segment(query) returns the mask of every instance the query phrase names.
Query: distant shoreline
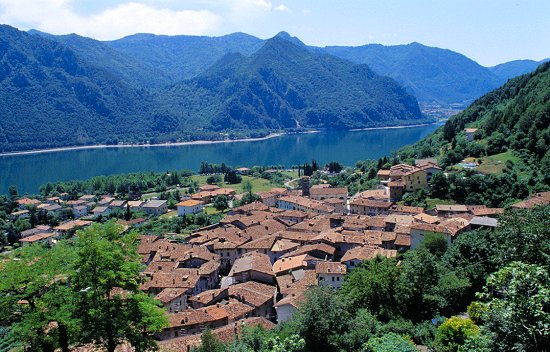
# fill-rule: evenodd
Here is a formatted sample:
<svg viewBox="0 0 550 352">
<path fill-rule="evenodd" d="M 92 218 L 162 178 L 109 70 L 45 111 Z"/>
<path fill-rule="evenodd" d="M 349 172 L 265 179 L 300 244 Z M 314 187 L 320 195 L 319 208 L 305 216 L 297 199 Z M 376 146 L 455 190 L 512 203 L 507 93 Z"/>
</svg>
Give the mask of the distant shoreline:
<svg viewBox="0 0 550 352">
<path fill-rule="evenodd" d="M 317 133 L 322 132 L 319 130 L 313 130 L 294 133 L 288 132 L 272 133 L 264 137 L 231 139 L 223 140 L 203 140 L 179 142 L 170 142 L 151 144 L 120 144 L 112 145 L 106 144 L 79 146 L 60 147 L 36 150 L 21 151 L 0 153 L 0 157 L 7 156 L 32 155 L 33 154 L 50 153 L 77 150 L 98 149 L 123 148 L 131 148 L 166 147 L 170 147 L 190 145 L 202 145 L 228 143 L 261 141 L 283 136 L 284 135 Z M 411 127 L 419 127 L 431 125 L 439 123 L 438 121 L 433 123 L 418 124 L 412 125 L 378 127 L 354 129 L 347 130 L 352 132 L 359 131 L 377 130 L 388 129 L 399 129 Z"/>
</svg>

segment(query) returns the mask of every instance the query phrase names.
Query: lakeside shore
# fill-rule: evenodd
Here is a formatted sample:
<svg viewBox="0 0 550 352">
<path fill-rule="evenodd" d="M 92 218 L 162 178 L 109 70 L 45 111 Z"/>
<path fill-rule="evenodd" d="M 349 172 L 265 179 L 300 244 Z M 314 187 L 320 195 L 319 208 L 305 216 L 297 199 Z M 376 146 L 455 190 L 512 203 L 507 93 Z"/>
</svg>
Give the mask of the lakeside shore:
<svg viewBox="0 0 550 352">
<path fill-rule="evenodd" d="M 49 153 L 78 150 L 97 149 L 120 148 L 138 148 L 161 147 L 173 147 L 191 145 L 201 145 L 214 144 L 261 141 L 283 136 L 283 135 L 300 134 L 320 133 L 322 130 L 312 130 L 303 132 L 287 133 L 289 132 L 272 133 L 264 137 L 217 140 L 204 140 L 177 142 L 170 142 L 150 144 L 118 144 L 112 145 L 106 144 L 62 147 L 42 149 L 36 150 L 20 151 L 0 153 L 0 157 L 5 156 L 31 155 L 34 154 Z M 374 130 L 393 129 L 400 129 L 412 127 L 420 127 L 427 126 L 439 123 L 438 121 L 433 123 L 418 124 L 412 125 L 396 126 L 376 127 L 356 129 L 350 129 L 349 132 Z"/>
</svg>

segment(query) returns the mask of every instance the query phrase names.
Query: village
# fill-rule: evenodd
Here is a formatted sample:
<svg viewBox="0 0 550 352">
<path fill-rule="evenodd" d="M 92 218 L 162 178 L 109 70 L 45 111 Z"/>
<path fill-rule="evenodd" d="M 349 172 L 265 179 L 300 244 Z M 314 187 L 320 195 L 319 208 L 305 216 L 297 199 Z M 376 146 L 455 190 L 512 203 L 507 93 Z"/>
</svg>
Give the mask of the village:
<svg viewBox="0 0 550 352">
<path fill-rule="evenodd" d="M 265 192 L 257 192 L 258 201 L 229 209 L 220 222 L 195 230 L 182 241 L 175 241 L 164 236 L 140 235 L 139 251 L 144 265 L 142 291 L 154 296 L 163 304 L 169 316 L 169 326 L 155 336 L 161 345 L 172 351 L 187 351 L 200 344 L 202 331 L 207 327 L 221 340 L 232 338 L 245 325 L 259 325 L 270 328 L 289 319 L 303 300 L 306 290 L 313 286 L 328 286 L 339 290 L 347 274 L 363 261 L 379 256 L 396 257 L 399 253 L 419 247 L 427 235 L 440 234 L 450 244 L 462 233 L 479 228 L 493 229 L 498 226 L 498 215 L 505 211 L 501 208 L 491 208 L 481 205 L 441 204 L 429 209 L 397 204 L 405 193 L 428 188 L 431 177 L 442 169 L 432 160 L 417 160 L 416 165 L 398 164 L 387 170 L 379 170 L 377 176 L 381 185 L 378 189 L 368 190 L 349 196 L 347 187 L 338 188 L 325 184 L 310 185 L 310 178 L 306 176 L 300 178 L 295 189 L 275 188 Z M 72 219 L 55 226 L 40 225 L 21 232 L 21 245 L 40 243 L 54 245 L 57 240 L 91 224 L 100 217 L 115 211 L 140 211 L 150 217 L 161 216 L 169 211 L 166 200 L 155 199 L 128 201 L 109 195 L 84 195 L 75 200 L 68 200 L 66 193 L 43 200 L 23 198 L 17 200 L 19 210 L 9 214 L 13 220 L 28 217 L 31 206 L 61 217 L 68 213 Z M 184 196 L 177 205 L 177 216 L 201 213 L 219 194 L 231 199 L 238 197 L 235 190 L 206 184 L 196 193 Z M 550 192 L 533 194 L 529 199 L 513 204 L 511 208 L 527 208 L 550 203 Z M 146 218 L 117 221 L 126 230 L 139 228 Z"/>
</svg>

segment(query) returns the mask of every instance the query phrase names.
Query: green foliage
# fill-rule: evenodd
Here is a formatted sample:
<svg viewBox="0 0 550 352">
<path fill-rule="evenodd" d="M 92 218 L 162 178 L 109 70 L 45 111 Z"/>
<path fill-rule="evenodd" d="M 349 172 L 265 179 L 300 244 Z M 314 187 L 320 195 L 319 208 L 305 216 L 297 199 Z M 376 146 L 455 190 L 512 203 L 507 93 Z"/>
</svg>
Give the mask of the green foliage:
<svg viewBox="0 0 550 352">
<path fill-rule="evenodd" d="M 228 200 L 227 196 L 223 195 L 219 195 L 215 197 L 213 203 L 212 203 L 215 209 L 219 211 L 222 211 L 228 208 L 229 206 Z"/>
<path fill-rule="evenodd" d="M 485 306 L 482 318 L 485 328 L 494 335 L 493 343 L 497 350 L 541 351 L 550 345 L 550 282 L 549 267 L 544 265 L 528 264 L 520 262 L 513 262 L 488 277 L 486 287 L 479 297 Z"/>
<path fill-rule="evenodd" d="M 201 335 L 201 345 L 197 348 L 193 348 L 193 352 L 223 352 L 224 348 L 223 344 L 216 338 L 210 329 L 206 328 Z"/>
<path fill-rule="evenodd" d="M 427 232 L 421 244 L 421 248 L 426 248 L 429 252 L 437 257 L 441 257 L 446 251 L 448 246 L 447 241 L 444 235 L 440 233 Z"/>
<path fill-rule="evenodd" d="M 399 335 L 395 333 L 389 333 L 380 337 L 372 338 L 368 342 L 364 347 L 364 352 L 417 352 L 416 347 L 410 341 Z"/>
<path fill-rule="evenodd" d="M 118 343 L 129 340 L 138 352 L 148 350 L 155 346 L 150 334 L 162 328 L 167 323 L 163 311 L 154 299 L 138 290 L 141 280 L 140 274 L 142 267 L 136 248 L 136 236 L 132 234 L 121 235 L 118 227 L 111 222 L 104 225 L 95 224 L 79 234 L 73 242 L 60 242 L 50 249 L 37 245 L 22 248 L 12 253 L 12 259 L 0 265 L 0 326 L 12 326 L 7 334 L 32 350 L 52 351 L 57 348 L 67 352 L 72 344 L 95 343 L 112 352 Z"/>
<path fill-rule="evenodd" d="M 458 351 L 458 348 L 465 343 L 465 341 L 475 335 L 479 335 L 479 327 L 473 323 L 471 319 L 453 316 L 441 324 L 438 328 L 436 338 L 436 344 L 439 346 L 438 350 L 445 352 L 445 351 L 454 352 Z"/>
<path fill-rule="evenodd" d="M 344 308 L 344 305 L 331 287 L 316 287 L 311 289 L 306 293 L 307 299 L 302 305 L 296 314 L 295 319 L 295 325 L 296 330 L 305 341 L 306 351 L 336 351 L 338 338 L 345 330 L 348 322 L 348 316 Z"/>
<path fill-rule="evenodd" d="M 341 291 L 342 299 L 346 303 L 348 311 L 355 313 L 357 311 L 361 309 L 366 309 L 378 319 L 386 321 L 393 317 L 396 311 L 396 301 L 395 297 L 396 283 L 399 276 L 398 268 L 394 259 L 389 259 L 380 256 L 372 260 L 364 261 L 347 275 Z"/>
</svg>

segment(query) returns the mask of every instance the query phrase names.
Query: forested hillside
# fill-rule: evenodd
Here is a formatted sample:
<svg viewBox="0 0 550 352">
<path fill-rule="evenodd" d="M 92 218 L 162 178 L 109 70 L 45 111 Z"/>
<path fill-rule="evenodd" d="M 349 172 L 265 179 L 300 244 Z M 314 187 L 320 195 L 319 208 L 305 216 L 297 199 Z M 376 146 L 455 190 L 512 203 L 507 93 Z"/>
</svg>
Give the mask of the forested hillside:
<svg viewBox="0 0 550 352">
<path fill-rule="evenodd" d="M 323 49 L 328 53 L 357 63 L 366 64 L 379 74 L 391 77 L 403 85 L 422 102 L 436 102 L 444 104 L 457 103 L 468 103 L 503 83 L 502 79 L 492 74 L 489 70 L 463 55 L 449 50 L 425 46 L 419 43 L 412 43 L 407 45 L 385 46 L 378 44 L 374 44 L 356 47 L 327 47 Z"/>
<path fill-rule="evenodd" d="M 535 72 L 521 76 L 511 80 L 503 86 L 483 96 L 461 113 L 448 120 L 444 125 L 431 135 L 412 146 L 404 147 L 396 153 L 401 159 L 414 158 L 437 157 L 441 165 L 447 168 L 451 173 L 449 178 L 440 178 L 441 197 L 449 197 L 461 202 L 472 204 L 486 203 L 495 206 L 501 206 L 534 191 L 550 190 L 550 62 L 539 66 Z M 477 128 L 472 140 L 468 140 L 465 135 L 465 128 Z M 460 162 L 464 159 L 475 165 L 474 169 L 462 169 Z M 459 176 L 461 170 L 467 177 Z"/>
<path fill-rule="evenodd" d="M 261 49 L 250 57 L 237 54 L 228 55 L 197 78 L 170 88 L 163 107 L 167 109 L 173 104 L 180 104 L 182 113 L 186 113 L 188 119 L 208 121 L 212 115 L 211 126 L 214 130 L 247 129 L 320 128 L 340 129 L 417 123 L 427 121 L 422 115 L 415 98 L 406 93 L 404 89 L 391 79 L 377 75 L 365 65 L 355 65 L 347 61 L 332 57 L 313 54 L 305 48 L 278 36 L 267 41 Z"/>
<path fill-rule="evenodd" d="M 249 57 L 233 53 L 223 57 L 203 74 L 194 79 L 167 86 L 179 73 L 164 68 L 160 65 L 143 63 L 100 42 L 73 35 L 52 38 L 44 34 L 29 34 L 8 26 L 0 26 L 0 152 L 103 143 L 138 143 L 259 136 L 284 129 L 323 128 L 339 129 L 408 124 L 430 121 L 420 113 L 416 99 L 391 79 L 378 76 L 364 65 L 355 65 L 347 61 L 310 52 L 293 38 L 282 36 L 266 41 L 260 50 Z M 236 42 L 251 39 L 243 35 L 234 35 Z M 232 51 L 220 44 L 219 49 Z M 186 59 L 177 62 L 186 63 Z"/>
<path fill-rule="evenodd" d="M 527 60 L 516 60 L 500 64 L 489 68 L 492 73 L 504 80 L 507 80 L 533 71 L 541 64 L 549 60 L 547 59 L 541 61 Z"/>
</svg>

